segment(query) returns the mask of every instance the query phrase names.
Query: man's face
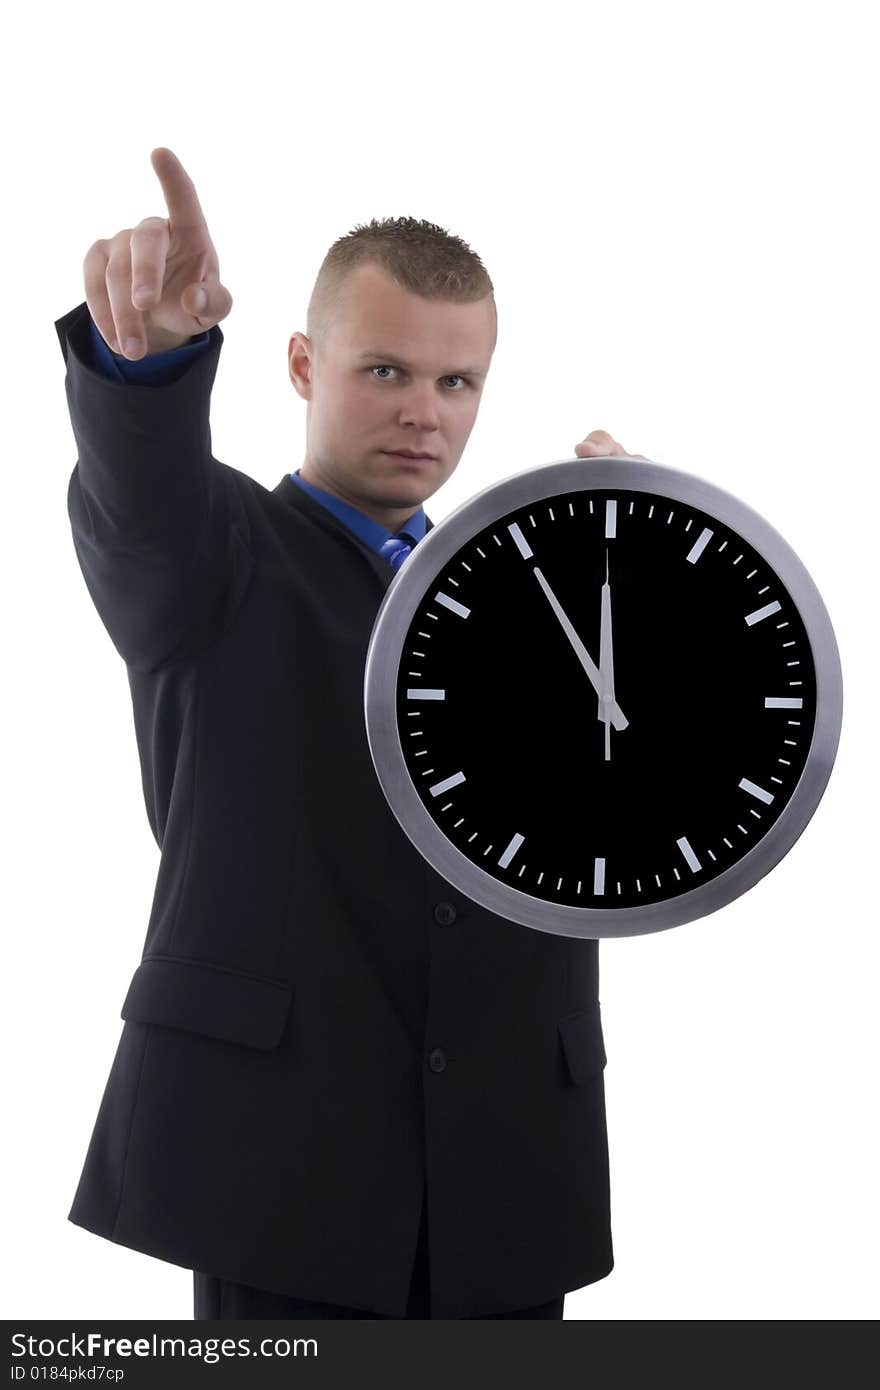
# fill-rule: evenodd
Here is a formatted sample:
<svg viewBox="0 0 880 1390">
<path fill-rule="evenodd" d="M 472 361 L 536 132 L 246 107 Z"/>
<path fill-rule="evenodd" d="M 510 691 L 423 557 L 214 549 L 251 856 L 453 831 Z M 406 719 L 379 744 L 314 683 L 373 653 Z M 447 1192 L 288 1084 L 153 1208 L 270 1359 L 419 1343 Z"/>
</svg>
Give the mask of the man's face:
<svg viewBox="0 0 880 1390">
<path fill-rule="evenodd" d="M 496 324 L 491 297 L 465 305 L 430 300 L 401 289 L 379 266 L 365 263 L 348 276 L 325 345 L 314 344 L 300 332 L 293 333 L 289 346 L 289 374 L 298 393 L 308 402 L 306 452 L 300 476 L 347 501 L 394 531 L 454 472 L 473 426 L 494 347 Z M 433 456 L 411 461 L 394 455 L 396 448 Z"/>
</svg>

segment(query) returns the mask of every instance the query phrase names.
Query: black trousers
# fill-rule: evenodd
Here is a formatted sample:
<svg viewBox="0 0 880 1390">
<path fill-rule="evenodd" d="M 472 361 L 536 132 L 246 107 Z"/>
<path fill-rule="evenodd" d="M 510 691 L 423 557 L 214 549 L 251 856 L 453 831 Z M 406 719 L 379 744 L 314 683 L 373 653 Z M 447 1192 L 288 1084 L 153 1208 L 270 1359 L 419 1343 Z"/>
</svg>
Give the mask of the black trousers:
<svg viewBox="0 0 880 1390">
<path fill-rule="evenodd" d="M 361 1309 L 314 1301 L 273 1292 L 194 1270 L 194 1320 L 315 1318 L 322 1319 L 382 1318 L 386 1316 Z M 427 1195 L 422 1206 L 420 1228 L 406 1314 L 406 1319 L 431 1319 L 427 1235 Z M 473 1314 L 474 1317 L 499 1318 L 563 1319 L 564 1293 L 549 1302 L 499 1313 Z"/>
</svg>

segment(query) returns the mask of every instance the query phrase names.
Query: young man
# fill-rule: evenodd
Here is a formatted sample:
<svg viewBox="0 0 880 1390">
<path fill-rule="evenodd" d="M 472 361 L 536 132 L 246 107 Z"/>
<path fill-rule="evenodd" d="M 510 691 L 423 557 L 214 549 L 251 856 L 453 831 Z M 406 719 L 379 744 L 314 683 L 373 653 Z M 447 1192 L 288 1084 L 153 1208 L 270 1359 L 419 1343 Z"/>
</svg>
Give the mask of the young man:
<svg viewBox="0 0 880 1390">
<path fill-rule="evenodd" d="M 310 300 L 307 332 L 290 338 L 289 377 L 308 405 L 305 460 L 271 490 L 212 456 L 208 405 L 223 336 L 217 325 L 232 307 L 193 185 L 174 153 L 160 146 L 151 155 L 170 213 L 93 243 L 84 261 L 85 302 L 57 321 L 78 460 L 69 481 L 68 507 L 76 553 L 89 593 L 128 671 L 148 819 L 162 854 L 143 952 L 120 1012 L 125 1020 L 69 1219 L 111 1240 L 194 1270 L 195 1317 L 562 1317 L 564 1293 L 605 1276 L 612 1267 L 597 942 L 543 934 L 493 915 L 454 891 L 416 852 L 388 807 L 371 764 L 362 715 L 364 660 L 376 612 L 397 568 L 432 525 L 422 506 L 454 471 L 474 423 L 498 331 L 492 284 L 476 254 L 435 225 L 402 218 L 359 228 L 329 249 Z M 625 452 L 599 430 L 576 447 L 582 456 Z"/>
</svg>

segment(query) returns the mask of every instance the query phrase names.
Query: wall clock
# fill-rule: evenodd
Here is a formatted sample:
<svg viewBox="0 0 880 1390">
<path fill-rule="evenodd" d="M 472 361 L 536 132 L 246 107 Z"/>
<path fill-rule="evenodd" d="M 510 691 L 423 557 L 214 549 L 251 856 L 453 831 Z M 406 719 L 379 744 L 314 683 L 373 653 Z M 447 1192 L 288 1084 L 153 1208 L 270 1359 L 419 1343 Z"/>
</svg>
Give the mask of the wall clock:
<svg viewBox="0 0 880 1390">
<path fill-rule="evenodd" d="M 609 458 L 567 459 L 516 474 L 476 494 L 430 530 L 393 578 L 376 618 L 366 660 L 364 697 L 367 737 L 376 774 L 393 813 L 416 849 L 445 880 L 488 910 L 541 931 L 579 937 L 631 935 L 669 928 L 711 913 L 745 892 L 780 861 L 805 828 L 823 794 L 836 755 L 842 714 L 842 683 L 837 644 L 825 606 L 804 565 L 779 533 L 744 502 L 701 478 L 649 461 Z"/>
</svg>

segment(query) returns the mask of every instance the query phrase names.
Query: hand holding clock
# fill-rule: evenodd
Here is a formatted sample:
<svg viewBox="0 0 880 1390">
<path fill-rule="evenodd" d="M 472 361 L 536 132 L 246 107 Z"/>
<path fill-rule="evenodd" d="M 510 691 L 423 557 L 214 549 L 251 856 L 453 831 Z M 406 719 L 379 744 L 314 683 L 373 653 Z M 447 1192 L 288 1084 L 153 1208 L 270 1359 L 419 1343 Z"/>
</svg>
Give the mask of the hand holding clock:
<svg viewBox="0 0 880 1390">
<path fill-rule="evenodd" d="M 651 461 L 643 455 L 637 454 L 633 455 L 628 453 L 620 443 L 614 440 L 612 436 L 603 430 L 594 430 L 575 446 L 575 454 L 579 457 L 600 457 L 615 456 L 638 459 L 647 462 Z"/>
</svg>

